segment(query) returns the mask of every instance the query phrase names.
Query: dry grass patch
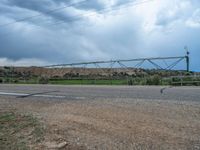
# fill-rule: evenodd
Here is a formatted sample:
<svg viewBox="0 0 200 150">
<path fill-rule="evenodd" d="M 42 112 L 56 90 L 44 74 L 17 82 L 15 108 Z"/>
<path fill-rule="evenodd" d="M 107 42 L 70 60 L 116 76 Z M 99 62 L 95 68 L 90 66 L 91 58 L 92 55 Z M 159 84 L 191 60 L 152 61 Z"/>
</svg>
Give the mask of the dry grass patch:
<svg viewBox="0 0 200 150">
<path fill-rule="evenodd" d="M 31 115 L 29 115 L 19 114 L 11 111 L 8 112 L 0 112 L 0 149 L 5 150 L 11 150 L 15 149 L 20 150 L 26 150 L 34 148 L 32 147 L 36 148 L 39 144 L 44 138 L 44 129 L 38 121 L 38 120 Z"/>
</svg>

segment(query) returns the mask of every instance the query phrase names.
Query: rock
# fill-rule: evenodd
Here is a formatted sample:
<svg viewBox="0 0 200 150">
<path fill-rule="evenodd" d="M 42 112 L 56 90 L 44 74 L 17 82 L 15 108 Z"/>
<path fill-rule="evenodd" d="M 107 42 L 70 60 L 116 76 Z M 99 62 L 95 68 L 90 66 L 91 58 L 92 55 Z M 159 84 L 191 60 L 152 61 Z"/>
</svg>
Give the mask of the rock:
<svg viewBox="0 0 200 150">
<path fill-rule="evenodd" d="M 47 142 L 46 145 L 48 149 L 59 149 L 64 148 L 67 144 L 67 142 L 55 143 L 57 142 Z"/>
<path fill-rule="evenodd" d="M 58 149 L 65 147 L 67 144 L 67 142 L 63 142 L 61 143 L 60 143 L 57 145 Z"/>
</svg>

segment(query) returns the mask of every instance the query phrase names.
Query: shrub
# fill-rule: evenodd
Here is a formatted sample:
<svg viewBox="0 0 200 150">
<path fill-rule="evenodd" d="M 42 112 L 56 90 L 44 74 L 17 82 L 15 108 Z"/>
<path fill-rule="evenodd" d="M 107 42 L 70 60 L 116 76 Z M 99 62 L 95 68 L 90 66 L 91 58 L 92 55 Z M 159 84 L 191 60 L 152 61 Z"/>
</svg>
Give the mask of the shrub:
<svg viewBox="0 0 200 150">
<path fill-rule="evenodd" d="M 161 80 L 160 76 L 156 75 L 155 75 L 152 77 L 148 78 L 146 83 L 148 84 L 146 85 L 160 85 L 161 84 Z"/>
<path fill-rule="evenodd" d="M 19 81 L 20 80 L 16 79 L 12 81 L 15 83 L 18 83 Z"/>
<path fill-rule="evenodd" d="M 133 80 L 131 79 L 129 80 L 128 81 L 128 85 L 133 85 Z"/>
<path fill-rule="evenodd" d="M 10 79 L 8 78 L 6 78 L 5 81 L 5 83 L 10 83 Z"/>
<path fill-rule="evenodd" d="M 40 78 L 39 79 L 39 84 L 48 84 L 49 80 L 50 79 L 46 77 L 42 77 Z"/>
</svg>

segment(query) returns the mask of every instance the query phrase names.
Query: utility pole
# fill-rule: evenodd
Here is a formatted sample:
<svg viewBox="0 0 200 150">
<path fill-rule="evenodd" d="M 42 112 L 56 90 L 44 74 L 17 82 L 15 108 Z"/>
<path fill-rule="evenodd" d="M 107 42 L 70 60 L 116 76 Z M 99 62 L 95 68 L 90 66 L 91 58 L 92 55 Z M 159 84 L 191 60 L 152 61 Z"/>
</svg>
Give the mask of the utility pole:
<svg viewBox="0 0 200 150">
<path fill-rule="evenodd" d="M 188 51 L 188 47 L 186 46 L 185 45 L 186 54 L 185 58 L 186 56 L 186 58 L 187 72 L 191 71 L 190 70 L 190 56 L 189 58 L 190 52 Z"/>
</svg>

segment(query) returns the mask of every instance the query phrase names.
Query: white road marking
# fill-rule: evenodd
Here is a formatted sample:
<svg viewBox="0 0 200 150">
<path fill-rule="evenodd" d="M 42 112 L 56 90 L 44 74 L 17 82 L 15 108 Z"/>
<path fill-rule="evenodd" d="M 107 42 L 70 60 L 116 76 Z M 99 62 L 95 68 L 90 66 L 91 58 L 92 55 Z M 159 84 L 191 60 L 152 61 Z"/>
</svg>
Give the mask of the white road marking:
<svg viewBox="0 0 200 150">
<path fill-rule="evenodd" d="M 28 96 L 33 97 L 39 97 L 54 98 L 67 98 L 67 96 L 55 95 L 40 94 L 32 94 L 22 93 L 8 92 L 4 92 L 0 91 L 0 95 L 10 96 L 27 97 L 25 96 L 30 97 Z M 86 98 L 84 97 L 71 97 L 72 99 L 83 100 Z"/>
<path fill-rule="evenodd" d="M 13 96 L 28 96 L 31 94 L 24 93 L 20 93 L 6 92 L 0 92 L 0 95 Z M 66 96 L 54 95 L 39 94 L 35 94 L 37 95 L 31 95 L 31 96 L 35 97 L 39 97 L 54 98 L 66 98 Z"/>
</svg>

